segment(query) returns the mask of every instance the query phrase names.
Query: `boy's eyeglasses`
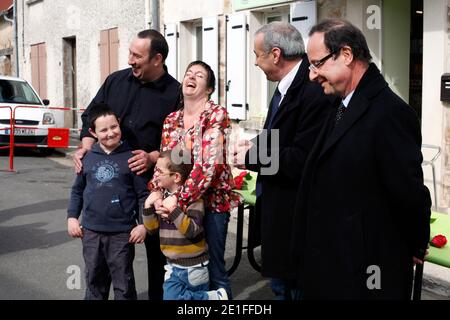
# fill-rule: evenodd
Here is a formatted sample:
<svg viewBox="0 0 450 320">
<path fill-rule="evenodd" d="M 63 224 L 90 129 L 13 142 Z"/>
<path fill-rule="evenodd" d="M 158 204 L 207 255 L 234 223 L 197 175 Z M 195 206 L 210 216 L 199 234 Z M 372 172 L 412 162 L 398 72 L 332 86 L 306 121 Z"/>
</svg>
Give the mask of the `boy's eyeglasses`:
<svg viewBox="0 0 450 320">
<path fill-rule="evenodd" d="M 155 168 L 154 171 L 156 173 L 160 176 L 163 175 L 161 176 L 167 175 L 171 175 L 175 173 L 176 172 L 167 171 L 169 172 L 164 172 L 159 168 Z"/>
</svg>

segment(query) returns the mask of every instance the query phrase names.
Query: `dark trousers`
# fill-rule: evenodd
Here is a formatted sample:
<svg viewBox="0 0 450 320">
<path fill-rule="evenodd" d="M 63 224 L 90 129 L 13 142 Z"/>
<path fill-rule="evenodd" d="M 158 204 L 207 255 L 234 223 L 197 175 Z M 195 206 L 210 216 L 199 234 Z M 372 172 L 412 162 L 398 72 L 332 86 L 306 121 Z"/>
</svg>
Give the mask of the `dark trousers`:
<svg viewBox="0 0 450 320">
<path fill-rule="evenodd" d="M 83 228 L 83 236 L 82 240 L 83 248 L 83 255 L 85 262 L 86 284 L 86 289 L 85 300 L 108 300 L 110 287 L 112 281 L 114 292 L 114 299 L 119 300 L 136 300 L 137 298 L 133 268 L 133 262 L 135 255 L 135 249 L 134 244 L 129 243 L 129 232 L 109 233 L 97 232 Z"/>
<path fill-rule="evenodd" d="M 159 233 L 153 235 L 147 234 L 145 241 L 145 245 L 147 258 L 148 280 L 148 296 L 149 300 L 154 300 L 159 301 L 163 299 L 163 291 L 164 275 L 165 271 L 164 267 L 166 263 L 166 259 L 162 252 L 160 248 Z"/>
</svg>

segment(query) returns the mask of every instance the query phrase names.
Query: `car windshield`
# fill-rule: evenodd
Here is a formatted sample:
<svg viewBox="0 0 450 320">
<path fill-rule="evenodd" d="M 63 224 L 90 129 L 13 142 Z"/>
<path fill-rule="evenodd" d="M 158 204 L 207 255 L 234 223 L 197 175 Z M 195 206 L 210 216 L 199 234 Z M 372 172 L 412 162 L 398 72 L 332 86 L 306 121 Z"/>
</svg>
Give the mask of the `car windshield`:
<svg viewBox="0 0 450 320">
<path fill-rule="evenodd" d="M 28 104 L 41 104 L 41 102 L 33 90 L 27 82 L 11 80 L 0 79 L 0 103 Z"/>
</svg>

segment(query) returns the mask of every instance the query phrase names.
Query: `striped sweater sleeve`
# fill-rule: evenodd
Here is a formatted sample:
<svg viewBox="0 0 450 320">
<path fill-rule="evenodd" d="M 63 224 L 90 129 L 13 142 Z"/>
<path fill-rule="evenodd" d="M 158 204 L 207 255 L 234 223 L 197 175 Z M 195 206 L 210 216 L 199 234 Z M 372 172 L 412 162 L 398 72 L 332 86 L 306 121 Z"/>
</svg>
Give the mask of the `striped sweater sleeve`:
<svg viewBox="0 0 450 320">
<path fill-rule="evenodd" d="M 143 209 L 143 213 L 142 217 L 143 219 L 143 223 L 146 229 L 149 234 L 156 234 L 158 231 L 160 226 L 158 217 L 153 206 L 152 207 Z"/>
<path fill-rule="evenodd" d="M 184 235 L 188 239 L 192 239 L 194 238 L 203 232 L 204 204 L 202 200 L 198 200 L 190 205 L 187 209 L 185 214 L 180 207 L 176 207 L 169 215 L 169 219 L 176 227 L 180 233 Z"/>
</svg>

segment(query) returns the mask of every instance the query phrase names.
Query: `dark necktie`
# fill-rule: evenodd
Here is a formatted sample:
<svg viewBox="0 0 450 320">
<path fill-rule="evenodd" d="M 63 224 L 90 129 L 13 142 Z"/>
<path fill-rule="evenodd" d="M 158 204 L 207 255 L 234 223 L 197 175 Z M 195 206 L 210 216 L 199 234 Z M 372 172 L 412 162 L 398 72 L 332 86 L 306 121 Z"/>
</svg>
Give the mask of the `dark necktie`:
<svg viewBox="0 0 450 320">
<path fill-rule="evenodd" d="M 267 130 L 271 130 L 272 129 L 273 121 L 277 112 L 278 112 L 279 106 L 281 99 L 281 94 L 278 89 L 278 85 L 277 87 L 272 98 L 271 105 L 272 106 L 268 109 L 271 111 L 269 121 L 267 128 Z M 261 196 L 262 192 L 262 186 L 260 182 L 256 182 L 256 195 L 257 197 Z"/>
<path fill-rule="evenodd" d="M 275 91 L 271 102 L 271 106 L 269 110 L 271 110 L 271 112 L 267 129 L 270 130 L 272 129 L 273 121 L 277 112 L 278 112 L 279 106 L 281 99 L 281 94 L 278 89 L 278 86 Z"/>
<path fill-rule="evenodd" d="M 335 126 L 337 126 L 340 120 L 341 120 L 346 109 L 346 108 L 342 102 L 341 103 L 337 110 L 335 120 Z"/>
</svg>

